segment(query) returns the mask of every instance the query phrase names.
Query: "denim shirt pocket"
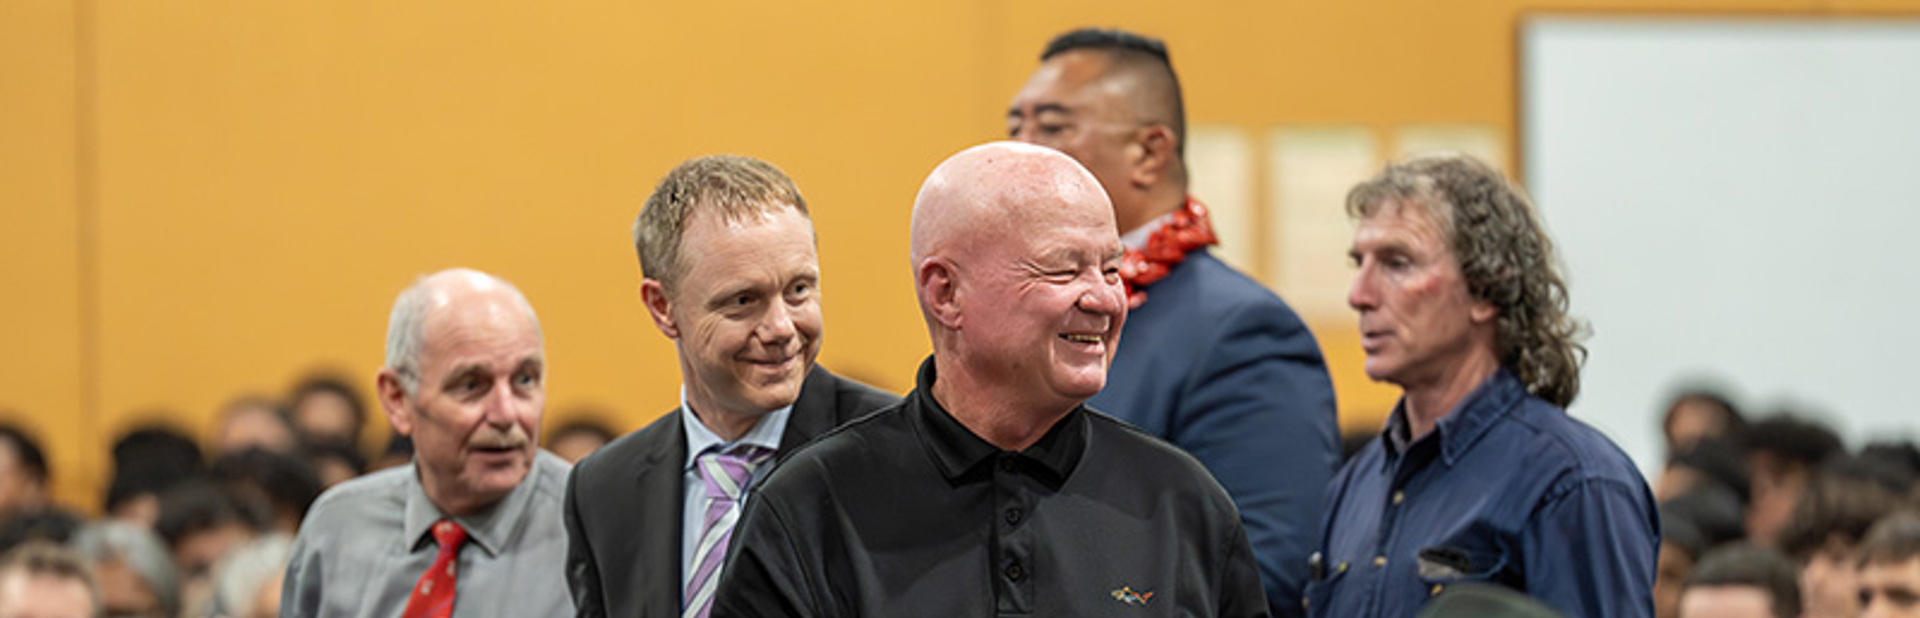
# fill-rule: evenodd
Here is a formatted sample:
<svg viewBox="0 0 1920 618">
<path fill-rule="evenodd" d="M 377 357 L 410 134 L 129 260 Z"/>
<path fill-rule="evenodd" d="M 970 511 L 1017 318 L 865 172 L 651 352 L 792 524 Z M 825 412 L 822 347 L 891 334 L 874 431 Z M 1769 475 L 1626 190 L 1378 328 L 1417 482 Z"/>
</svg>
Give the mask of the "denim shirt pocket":
<svg viewBox="0 0 1920 618">
<path fill-rule="evenodd" d="M 1348 565 L 1345 561 L 1332 564 L 1330 560 L 1323 561 L 1321 554 L 1315 553 L 1312 558 L 1313 562 L 1311 578 L 1306 584 L 1302 601 L 1303 607 L 1310 617 L 1318 609 L 1323 611 L 1330 600 L 1333 588 L 1348 573 Z"/>
<path fill-rule="evenodd" d="M 1438 546 L 1421 549 L 1418 553 L 1418 576 L 1430 596 L 1438 595 L 1452 584 L 1466 582 L 1498 583 L 1499 574 L 1506 568 L 1508 560 L 1504 553 L 1472 550 L 1449 546 Z"/>
</svg>

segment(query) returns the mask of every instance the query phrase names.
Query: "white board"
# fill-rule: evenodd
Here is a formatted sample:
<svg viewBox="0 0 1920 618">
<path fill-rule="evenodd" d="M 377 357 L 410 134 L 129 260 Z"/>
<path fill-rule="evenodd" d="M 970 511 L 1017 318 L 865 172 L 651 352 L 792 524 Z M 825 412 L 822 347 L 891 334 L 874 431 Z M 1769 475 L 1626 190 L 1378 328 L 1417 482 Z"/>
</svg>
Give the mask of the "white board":
<svg viewBox="0 0 1920 618">
<path fill-rule="evenodd" d="M 1524 23 L 1521 41 L 1521 151 L 1524 177 L 1569 265 L 1573 310 L 1594 325 L 1582 394 L 1570 411 L 1605 430 L 1647 471 L 1657 470 L 1664 456 L 1658 424 L 1665 398 L 1676 383 L 1689 376 L 1712 376 L 1738 387 L 1732 394 L 1753 413 L 1787 400 L 1805 405 L 1835 426 L 1854 448 L 1870 440 L 1915 438 L 1920 360 L 1920 21 L 1552 17 Z"/>
</svg>

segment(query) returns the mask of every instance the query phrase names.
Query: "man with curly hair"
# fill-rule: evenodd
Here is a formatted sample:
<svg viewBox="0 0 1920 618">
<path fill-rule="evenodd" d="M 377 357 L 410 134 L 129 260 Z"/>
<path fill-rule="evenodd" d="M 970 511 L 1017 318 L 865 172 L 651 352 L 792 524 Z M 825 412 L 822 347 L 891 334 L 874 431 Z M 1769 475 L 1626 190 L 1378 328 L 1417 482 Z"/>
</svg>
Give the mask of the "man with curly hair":
<svg viewBox="0 0 1920 618">
<path fill-rule="evenodd" d="M 1563 411 L 1579 390 L 1580 324 L 1567 316 L 1567 288 L 1558 272 L 1552 244 L 1525 194 L 1492 167 L 1462 155 L 1420 156 L 1397 163 L 1351 190 L 1346 209 L 1358 224 L 1350 253 L 1357 271 L 1347 302 L 1357 311 L 1368 376 L 1404 390 L 1381 435 L 1347 463 L 1329 487 L 1327 512 L 1307 601 L 1312 616 L 1411 616 L 1430 598 L 1457 582 L 1488 582 L 1520 590 L 1574 617 L 1650 617 L 1659 526 L 1650 489 L 1626 455 L 1602 434 Z"/>
</svg>

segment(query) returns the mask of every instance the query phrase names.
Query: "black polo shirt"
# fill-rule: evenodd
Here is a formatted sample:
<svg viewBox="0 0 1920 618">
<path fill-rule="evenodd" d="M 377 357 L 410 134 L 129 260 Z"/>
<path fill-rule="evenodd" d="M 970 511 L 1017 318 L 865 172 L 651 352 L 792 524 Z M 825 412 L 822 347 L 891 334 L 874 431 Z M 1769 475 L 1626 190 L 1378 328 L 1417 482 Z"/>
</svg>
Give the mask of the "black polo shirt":
<svg viewBox="0 0 1920 618">
<path fill-rule="evenodd" d="M 1034 445 L 1021 452 L 1002 451 L 968 431 L 931 397 L 935 369 L 931 358 L 921 366 L 917 387 L 903 402 L 842 427 L 785 456 L 752 497 L 732 538 L 732 560 L 724 571 L 712 613 L 713 618 L 948 616 L 1266 616 L 1265 599 L 1244 531 L 1228 496 L 1195 459 L 1169 444 L 1083 406 L 1071 412 Z"/>
</svg>

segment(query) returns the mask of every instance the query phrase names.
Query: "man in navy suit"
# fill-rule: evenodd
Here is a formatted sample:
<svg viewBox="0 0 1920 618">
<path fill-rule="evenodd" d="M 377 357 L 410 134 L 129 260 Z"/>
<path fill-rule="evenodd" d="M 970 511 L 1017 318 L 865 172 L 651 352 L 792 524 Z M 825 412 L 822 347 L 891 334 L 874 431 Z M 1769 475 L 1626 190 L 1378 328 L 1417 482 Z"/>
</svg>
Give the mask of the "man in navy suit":
<svg viewBox="0 0 1920 618">
<path fill-rule="evenodd" d="M 896 402 L 898 398 L 832 374 L 814 364 L 822 336 L 817 252 L 806 204 L 791 180 L 774 166 L 748 157 L 712 156 L 684 162 L 660 182 L 633 226 L 643 274 L 640 295 L 657 328 L 676 343 L 682 378 L 681 406 L 648 426 L 614 441 L 579 463 L 567 484 L 565 509 L 569 541 L 567 575 L 580 617 L 706 617 L 745 491 L 764 474 L 771 459 L 840 424 Z"/>
<path fill-rule="evenodd" d="M 1075 157 L 1100 180 L 1111 199 L 1129 256 L 1122 269 L 1133 305 L 1105 388 L 1087 404 L 1171 441 L 1197 457 L 1232 495 L 1249 535 L 1274 616 L 1302 615 L 1301 599 L 1326 485 L 1338 463 L 1334 398 L 1328 373 L 1315 339 L 1294 312 L 1272 292 L 1212 256 L 1206 247 L 1214 242 L 1205 207 L 1189 196 L 1184 159 L 1185 120 L 1178 82 L 1162 42 L 1125 31 L 1084 29 L 1060 35 L 1046 47 L 1040 66 L 1012 102 L 1007 117 L 1010 137 L 1055 148 Z"/>
</svg>

